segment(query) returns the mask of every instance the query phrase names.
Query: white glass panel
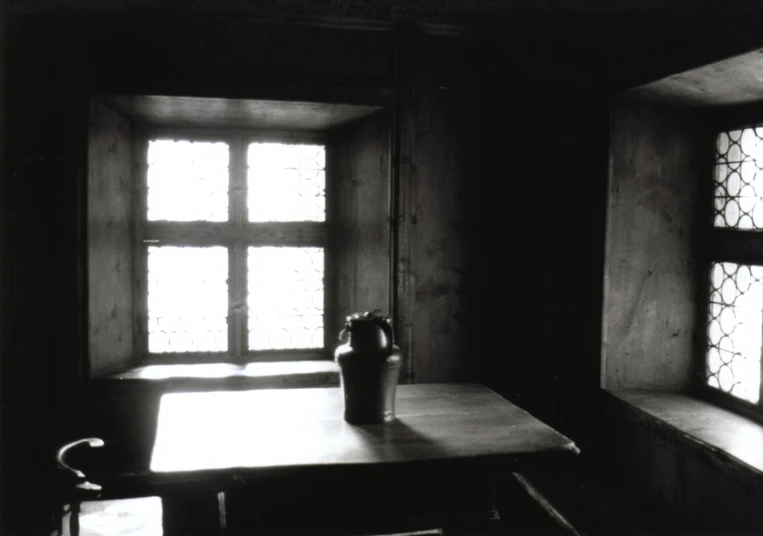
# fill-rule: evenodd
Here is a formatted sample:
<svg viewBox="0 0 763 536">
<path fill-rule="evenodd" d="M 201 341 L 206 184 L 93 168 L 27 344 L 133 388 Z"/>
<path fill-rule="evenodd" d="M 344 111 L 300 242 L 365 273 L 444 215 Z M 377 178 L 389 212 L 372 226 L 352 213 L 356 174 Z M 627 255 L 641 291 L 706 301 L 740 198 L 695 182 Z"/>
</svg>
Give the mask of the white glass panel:
<svg viewBox="0 0 763 536">
<path fill-rule="evenodd" d="M 325 148 L 320 145 L 268 143 L 251 143 L 248 149 L 248 204 L 249 222 L 325 221 Z"/>
<path fill-rule="evenodd" d="M 147 207 L 147 220 L 190 221 L 228 221 L 229 146 L 221 142 L 198 142 L 163 140 L 149 141 L 147 183 L 148 188 Z"/>
<path fill-rule="evenodd" d="M 748 128 L 740 130 L 719 133 L 716 140 L 716 153 L 714 207 L 714 226 L 747 230 L 763 229 L 763 141 L 761 129 Z"/>
<path fill-rule="evenodd" d="M 227 313 L 228 307 L 228 252 L 226 247 L 148 247 L 148 348 L 150 353 L 181 352 L 228 351 Z"/>
<path fill-rule="evenodd" d="M 323 310 L 324 294 L 324 253 L 322 248 L 308 247 L 250 247 L 248 251 L 248 276 L 249 350 L 324 348 Z"/>
<path fill-rule="evenodd" d="M 763 337 L 763 267 L 723 262 L 713 264 L 711 268 L 711 299 L 709 309 L 708 344 L 706 363 L 706 375 L 708 385 L 722 390 L 742 399 L 755 403 L 759 400 L 761 356 Z"/>
</svg>

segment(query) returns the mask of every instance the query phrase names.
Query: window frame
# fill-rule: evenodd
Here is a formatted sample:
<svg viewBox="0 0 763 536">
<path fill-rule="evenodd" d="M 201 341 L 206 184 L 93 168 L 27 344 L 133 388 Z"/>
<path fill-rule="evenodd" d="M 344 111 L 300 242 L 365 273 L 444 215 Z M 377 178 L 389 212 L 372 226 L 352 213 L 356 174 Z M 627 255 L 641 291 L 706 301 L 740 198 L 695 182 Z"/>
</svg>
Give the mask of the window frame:
<svg viewBox="0 0 763 536">
<path fill-rule="evenodd" d="M 133 292 L 135 312 L 134 346 L 142 364 L 242 363 L 269 361 L 319 360 L 331 358 L 330 345 L 333 340 L 333 305 L 329 299 L 333 276 L 334 254 L 329 232 L 332 216 L 329 137 L 326 132 L 194 127 L 144 126 L 136 132 L 133 157 L 135 182 L 134 197 L 134 246 L 135 278 Z M 228 248 L 228 352 L 183 352 L 149 353 L 148 348 L 147 258 L 150 245 L 177 246 L 223 246 Z M 247 250 L 251 246 L 277 246 L 322 247 L 324 252 L 323 324 L 324 328 L 323 349 L 267 350 L 249 350 L 246 307 L 246 272 Z M 155 139 L 168 139 L 189 141 L 227 142 L 229 149 L 229 186 L 228 197 L 229 217 L 227 222 L 187 222 L 148 221 L 147 216 L 147 200 L 148 142 Z M 325 180 L 326 217 L 323 222 L 248 222 L 247 201 L 247 150 L 249 143 L 264 142 L 322 144 L 326 149 Z"/>
<path fill-rule="evenodd" d="M 701 146 L 710 148 L 701 156 L 707 173 L 701 176 L 698 190 L 699 208 L 697 212 L 700 261 L 697 265 L 697 294 L 701 299 L 697 307 L 698 317 L 696 364 L 695 375 L 698 380 L 694 387 L 696 393 L 702 398 L 759 422 L 763 423 L 763 347 L 761 353 L 759 401 L 755 404 L 707 384 L 707 355 L 709 331 L 709 319 L 711 288 L 710 279 L 712 262 L 725 262 L 763 266 L 763 230 L 745 230 L 715 227 L 713 209 L 717 137 L 721 132 L 763 126 L 763 110 L 757 107 L 752 109 L 736 110 L 732 113 L 710 112 L 706 117 L 706 142 Z"/>
</svg>

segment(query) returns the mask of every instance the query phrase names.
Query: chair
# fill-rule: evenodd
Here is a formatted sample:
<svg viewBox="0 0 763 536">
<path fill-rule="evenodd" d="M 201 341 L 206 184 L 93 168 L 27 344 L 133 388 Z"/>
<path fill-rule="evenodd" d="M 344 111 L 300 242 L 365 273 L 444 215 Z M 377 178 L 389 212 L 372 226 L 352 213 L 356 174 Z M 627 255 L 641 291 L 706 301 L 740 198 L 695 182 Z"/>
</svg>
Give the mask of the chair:
<svg viewBox="0 0 763 536">
<path fill-rule="evenodd" d="M 105 446 L 104 441 L 98 438 L 85 438 L 64 445 L 56 453 L 56 463 L 59 474 L 58 480 L 60 509 L 57 517 L 56 536 L 158 536 L 167 531 L 171 534 L 179 522 L 187 518 L 199 519 L 190 512 L 182 512 L 166 511 L 159 496 L 142 496 L 141 491 L 118 489 L 104 490 L 101 485 L 90 481 L 83 471 L 71 466 L 66 458 L 83 447 L 100 448 Z M 220 529 L 214 528 L 205 534 L 216 534 Z M 165 512 L 170 515 L 165 520 Z M 179 534 L 187 534 L 186 530 Z"/>
<path fill-rule="evenodd" d="M 99 448 L 105 445 L 104 441 L 99 438 L 85 438 L 64 445 L 56 452 L 56 464 L 60 472 L 59 489 L 60 503 L 62 508 L 58 518 L 58 532 L 59 536 L 64 536 L 64 518 L 69 515 L 69 535 L 74 536 L 80 535 L 79 517 L 82 501 L 97 499 L 102 491 L 102 486 L 88 481 L 85 474 L 81 471 L 70 466 L 65 459 L 68 453 L 75 448 L 86 445 L 92 448 Z"/>
</svg>

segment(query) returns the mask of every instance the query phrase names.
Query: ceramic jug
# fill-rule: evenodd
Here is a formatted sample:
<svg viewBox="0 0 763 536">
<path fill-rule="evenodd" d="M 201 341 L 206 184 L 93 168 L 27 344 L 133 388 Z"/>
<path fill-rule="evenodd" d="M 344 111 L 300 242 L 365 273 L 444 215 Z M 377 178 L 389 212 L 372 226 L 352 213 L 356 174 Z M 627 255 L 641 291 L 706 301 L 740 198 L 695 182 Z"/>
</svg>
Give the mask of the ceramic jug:
<svg viewBox="0 0 763 536">
<path fill-rule="evenodd" d="M 340 368 L 341 385 L 344 397 L 344 419 L 351 424 L 377 424 L 392 421 L 395 415 L 395 396 L 402 360 L 400 348 L 395 345 L 390 319 L 377 313 L 365 312 L 348 316 L 345 327 L 339 335 L 340 341 L 345 342 L 335 350 L 335 360 Z"/>
</svg>

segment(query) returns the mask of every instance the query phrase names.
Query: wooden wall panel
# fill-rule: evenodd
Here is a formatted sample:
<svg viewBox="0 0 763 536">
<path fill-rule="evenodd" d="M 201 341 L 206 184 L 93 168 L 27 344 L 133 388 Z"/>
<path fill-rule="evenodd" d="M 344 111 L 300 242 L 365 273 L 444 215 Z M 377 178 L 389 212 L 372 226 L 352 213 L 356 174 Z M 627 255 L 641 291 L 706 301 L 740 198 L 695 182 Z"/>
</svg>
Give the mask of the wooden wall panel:
<svg viewBox="0 0 763 536">
<path fill-rule="evenodd" d="M 412 25 L 401 25 L 396 34 L 395 49 L 395 81 L 397 96 L 395 104 L 392 155 L 392 185 L 393 249 L 392 253 L 393 267 L 393 301 L 392 306 L 397 342 L 403 353 L 405 361 L 400 374 L 400 382 L 405 383 L 413 382 L 414 332 L 415 306 L 415 258 L 414 254 L 416 234 L 415 196 L 416 186 L 416 145 L 415 141 L 416 123 L 415 109 L 416 95 L 416 69 L 419 63 L 416 47 L 417 29 Z"/>
<path fill-rule="evenodd" d="M 89 289 L 89 346 L 91 377 L 107 374 L 134 361 L 133 326 L 134 321 L 133 298 L 134 271 L 133 266 L 134 232 L 133 217 L 133 156 L 131 125 L 127 120 L 96 101 L 92 101 L 90 107 L 88 157 L 88 263 Z"/>
<path fill-rule="evenodd" d="M 468 167 L 464 110 L 460 95 L 453 96 L 444 91 L 432 86 L 418 89 L 417 109 L 415 223 L 416 237 L 414 253 L 416 260 L 416 282 L 413 330 L 415 345 L 413 360 L 413 380 L 420 383 L 463 380 L 462 369 L 464 360 L 470 359 L 465 346 L 464 274 L 466 261 L 465 247 L 466 207 L 463 202 L 470 173 Z"/>
<path fill-rule="evenodd" d="M 409 217 L 405 223 L 409 228 L 414 290 L 411 325 L 412 329 L 411 381 L 416 383 L 465 381 L 469 362 L 472 358 L 466 351 L 468 315 L 466 311 L 464 289 L 468 260 L 466 231 L 471 208 L 465 200 L 472 185 L 471 148 L 481 134 L 469 128 L 470 111 L 474 106 L 475 95 L 460 88 L 459 83 L 470 83 L 468 64 L 470 45 L 463 37 L 420 35 L 416 43 L 416 64 L 413 71 L 415 92 L 413 128 L 410 132 L 414 145 L 413 172 L 404 188 L 411 201 Z"/>
<path fill-rule="evenodd" d="M 387 111 L 381 111 L 344 127 L 332 136 L 331 152 L 333 156 L 335 179 L 334 199 L 336 219 L 332 226 L 332 238 L 338 261 L 335 272 L 337 307 L 334 313 L 335 329 L 341 329 L 346 316 L 355 312 L 372 311 L 379 308 L 384 314 L 389 314 L 391 285 L 390 262 L 390 175 L 389 164 L 390 116 Z"/>
<path fill-rule="evenodd" d="M 607 388 L 683 389 L 689 387 L 693 366 L 693 340 L 696 324 L 694 235 L 699 181 L 706 177 L 699 165 L 707 160 L 701 157 L 701 130 L 688 117 L 670 109 L 636 101 L 622 101 L 613 108 L 612 117 L 609 198 L 606 245 L 602 383 Z"/>
</svg>

